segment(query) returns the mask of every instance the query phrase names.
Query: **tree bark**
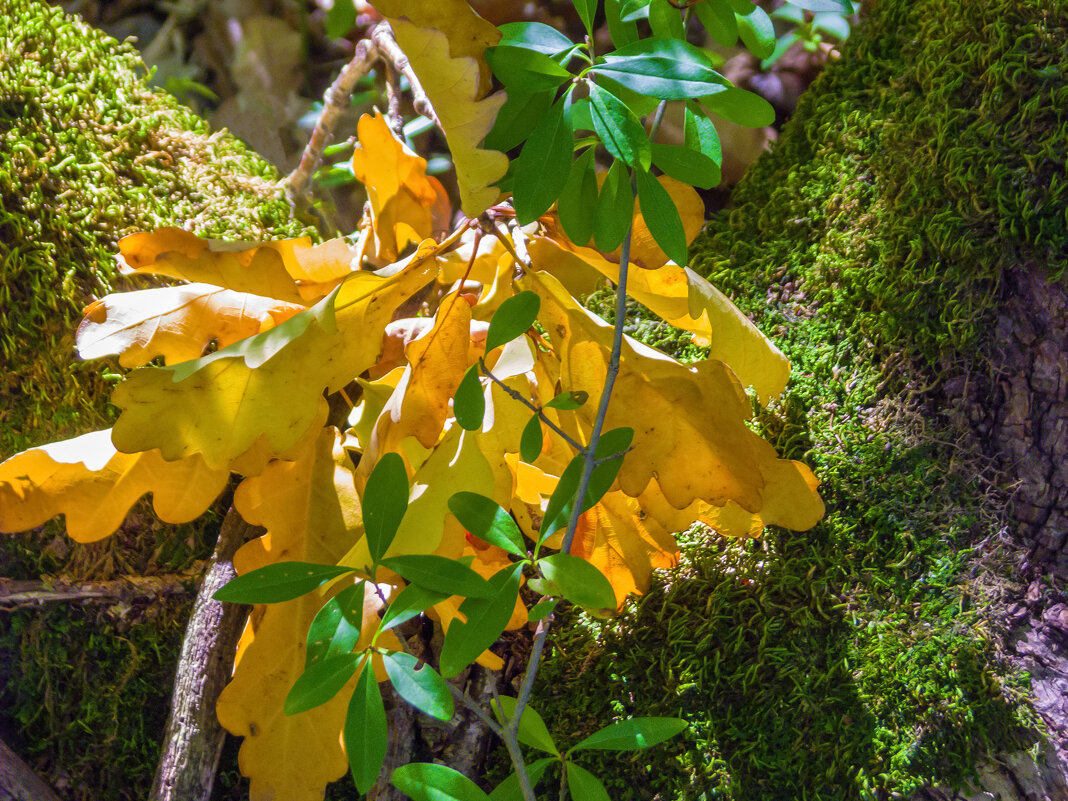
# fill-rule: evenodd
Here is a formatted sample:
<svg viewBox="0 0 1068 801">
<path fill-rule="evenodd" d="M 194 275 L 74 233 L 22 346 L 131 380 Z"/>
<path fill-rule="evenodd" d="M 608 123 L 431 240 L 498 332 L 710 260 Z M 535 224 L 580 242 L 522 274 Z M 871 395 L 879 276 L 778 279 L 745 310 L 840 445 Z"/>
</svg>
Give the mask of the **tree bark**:
<svg viewBox="0 0 1068 801">
<path fill-rule="evenodd" d="M 2 741 L 0 741 L 0 801 L 60 801 L 59 797 Z"/>
<path fill-rule="evenodd" d="M 249 611 L 249 606 L 215 601 L 211 596 L 235 576 L 232 560 L 234 553 L 258 529 L 246 523 L 232 507 L 224 519 L 216 547 L 207 569 L 188 624 L 177 669 L 170 716 L 167 724 L 163 752 L 148 801 L 207 801 L 211 794 L 220 754 L 226 734 L 216 718 L 216 702 L 231 673 L 234 653 Z"/>
</svg>

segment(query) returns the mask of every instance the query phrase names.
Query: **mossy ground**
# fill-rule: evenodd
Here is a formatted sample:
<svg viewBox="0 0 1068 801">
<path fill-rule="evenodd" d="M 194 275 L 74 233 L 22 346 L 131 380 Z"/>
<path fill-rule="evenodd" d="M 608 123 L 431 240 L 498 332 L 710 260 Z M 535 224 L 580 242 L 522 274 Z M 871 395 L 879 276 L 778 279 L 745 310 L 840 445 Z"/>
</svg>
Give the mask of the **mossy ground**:
<svg viewBox="0 0 1068 801">
<path fill-rule="evenodd" d="M 786 397 L 756 414 L 755 423 L 785 457 L 805 460 L 821 479 L 828 515 L 812 532 L 769 531 L 762 540 L 726 542 L 697 531 L 687 536 L 680 569 L 659 575 L 650 592 L 619 619 L 605 624 L 582 620 L 556 630 L 551 657 L 539 678 L 536 704 L 569 744 L 619 715 L 681 715 L 693 724 L 686 734 L 654 752 L 589 761 L 618 798 L 846 801 L 908 796 L 927 783 L 961 784 L 983 754 L 1023 747 L 1032 739 L 1025 680 L 998 663 L 971 577 L 981 566 L 983 543 L 1003 523 L 991 473 L 964 432 L 954 429 L 937 403 L 940 378 L 963 364 L 982 370 L 1001 270 L 1027 264 L 1060 278 L 1067 264 L 1064 109 L 1068 100 L 1068 68 L 1060 58 L 1068 41 L 1068 23 L 1044 2 L 880 1 L 837 63 L 809 90 L 773 153 L 756 164 L 693 248 L 691 264 L 733 297 L 786 352 L 794 367 Z M 690 356 L 693 347 L 657 324 L 641 320 L 634 332 Z"/>
</svg>

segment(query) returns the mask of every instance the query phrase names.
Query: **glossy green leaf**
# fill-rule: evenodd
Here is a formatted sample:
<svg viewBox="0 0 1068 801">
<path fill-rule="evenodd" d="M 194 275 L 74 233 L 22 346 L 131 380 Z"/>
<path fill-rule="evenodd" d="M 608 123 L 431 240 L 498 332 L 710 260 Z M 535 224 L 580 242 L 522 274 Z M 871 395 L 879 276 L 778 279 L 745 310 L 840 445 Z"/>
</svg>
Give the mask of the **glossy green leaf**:
<svg viewBox="0 0 1068 801">
<path fill-rule="evenodd" d="M 548 616 L 555 608 L 558 602 L 557 600 L 550 598 L 546 598 L 535 604 L 528 612 L 528 620 L 531 622 L 537 622 Z"/>
<path fill-rule="evenodd" d="M 511 617 L 519 591 L 522 564 L 518 563 L 500 571 L 489 580 L 494 589 L 494 597 L 487 599 L 469 598 L 462 603 L 458 610 L 466 616 L 466 621 L 454 619 L 446 633 L 439 660 L 440 672 L 443 677 L 451 678 L 457 675 L 483 652 L 497 641 Z"/>
<path fill-rule="evenodd" d="M 711 61 L 705 52 L 683 40 L 669 39 L 642 39 L 605 56 L 604 62 L 592 68 L 592 72 L 612 79 L 636 92 L 660 99 L 681 99 L 703 97 L 719 91 L 728 84 L 727 80 L 712 68 Z"/>
<path fill-rule="evenodd" d="M 611 166 L 599 191 L 593 237 L 596 248 L 608 254 L 620 246 L 632 221 L 635 199 L 628 172 L 623 163 L 616 161 Z"/>
<path fill-rule="evenodd" d="M 420 614 L 434 605 L 447 599 L 449 595 L 428 590 L 415 584 L 409 584 L 391 601 L 381 620 L 376 636 L 387 630 L 395 627 Z"/>
<path fill-rule="evenodd" d="M 676 718 L 656 717 L 647 717 L 624 720 L 606 726 L 573 746 L 572 751 L 586 749 L 611 750 L 621 751 L 642 749 L 656 745 L 678 734 L 687 728 L 689 724 L 684 720 Z"/>
<path fill-rule="evenodd" d="M 828 34 L 833 37 L 843 41 L 848 38 L 851 30 L 849 22 L 839 13 L 819 13 L 814 16 L 812 23 L 814 29 Z"/>
<path fill-rule="evenodd" d="M 598 191 L 595 171 L 594 148 L 589 148 L 573 162 L 568 179 L 559 198 L 557 209 L 561 224 L 565 233 L 571 241 L 580 246 L 586 245 L 592 236 Z"/>
<path fill-rule="evenodd" d="M 644 220 L 654 240 L 673 262 L 681 266 L 686 266 L 688 259 L 688 247 L 685 231 L 677 209 L 671 197 L 659 181 L 647 172 L 637 171 L 636 177 L 639 205 Z"/>
<path fill-rule="evenodd" d="M 612 94 L 594 83 L 590 83 L 589 87 L 592 118 L 595 130 L 606 148 L 613 156 L 630 165 L 647 170 L 651 163 L 651 150 L 649 138 L 644 128 L 630 109 L 620 100 Z"/>
<path fill-rule="evenodd" d="M 746 47 L 751 53 L 759 58 L 767 58 L 774 52 L 776 40 L 774 25 L 767 13 L 761 7 L 754 7 L 753 12 L 745 16 L 737 16 L 739 34 Z"/>
<path fill-rule="evenodd" d="M 382 697 L 368 656 L 362 661 L 362 669 L 348 707 L 343 733 L 344 744 L 354 782 L 360 793 L 367 793 L 377 780 L 386 754 L 388 738 L 388 727 Z"/>
<path fill-rule="evenodd" d="M 372 559 L 377 563 L 388 549 L 394 538 L 407 509 L 409 492 L 409 484 L 403 458 L 397 453 L 386 453 L 381 456 L 368 478 L 362 502 L 362 510 L 366 541 Z"/>
<path fill-rule="evenodd" d="M 598 0 L 573 0 L 573 4 L 582 21 L 587 34 L 593 36 L 593 26 L 596 15 L 598 4 Z"/>
<path fill-rule="evenodd" d="M 775 117 L 774 108 L 763 98 L 749 91 L 732 87 L 716 94 L 702 99 L 702 103 L 712 112 L 732 122 L 749 127 L 763 127 L 773 124 Z"/>
<path fill-rule="evenodd" d="M 750 14 L 757 7 L 752 0 L 728 0 L 728 3 L 734 12 L 739 15 L 744 16 Z"/>
<path fill-rule="evenodd" d="M 457 560 L 430 554 L 407 554 L 382 560 L 381 565 L 394 571 L 410 582 L 434 592 L 473 598 L 488 598 L 493 596 L 493 588 L 481 575 Z"/>
<path fill-rule="evenodd" d="M 290 600 L 313 591 L 329 581 L 344 574 L 354 572 L 353 568 L 292 561 L 278 563 L 254 570 L 234 579 L 214 593 L 213 598 L 222 601 L 251 604 L 260 603 L 276 603 Z"/>
<path fill-rule="evenodd" d="M 509 513 L 490 498 L 471 492 L 459 492 L 452 495 L 448 502 L 449 509 L 465 529 L 473 535 L 484 541 L 502 548 L 520 557 L 526 557 L 526 550 L 524 538 L 518 526 Z"/>
<path fill-rule="evenodd" d="M 490 801 L 524 801 L 520 787 L 517 774 L 513 773 L 501 783 L 490 793 Z M 526 765 L 526 771 L 532 787 L 535 787 L 548 768 L 558 761 L 552 757 L 546 757 Z"/>
<path fill-rule="evenodd" d="M 652 144 L 652 157 L 653 165 L 672 178 L 699 188 L 708 189 L 718 185 L 721 179 L 720 168 L 711 158 L 698 151 L 683 145 Z"/>
<path fill-rule="evenodd" d="M 327 12 L 325 22 L 325 30 L 329 38 L 340 38 L 350 31 L 356 25 L 357 14 L 353 0 L 336 0 Z"/>
<path fill-rule="evenodd" d="M 511 341 L 522 335 L 533 326 L 540 308 L 540 298 L 534 291 L 525 290 L 504 300 L 491 319 L 486 338 L 486 353 Z"/>
<path fill-rule="evenodd" d="M 685 146 L 693 150 L 698 151 L 712 159 L 717 166 L 722 165 L 722 149 L 718 134 L 713 123 L 704 113 L 699 104 L 694 101 L 687 101 L 684 122 Z"/>
<path fill-rule="evenodd" d="M 489 796 L 471 780 L 457 771 L 444 765 L 429 763 L 409 763 L 394 770 L 391 778 L 392 784 L 415 801 L 489 801 Z"/>
<path fill-rule="evenodd" d="M 712 38 L 723 47 L 731 47 L 738 41 L 738 29 L 735 15 L 727 0 L 703 0 L 693 7 L 701 24 Z"/>
<path fill-rule="evenodd" d="M 624 22 L 635 22 L 649 17 L 649 7 L 652 0 L 623 0 L 619 8 L 620 19 Z"/>
<path fill-rule="evenodd" d="M 590 772 L 573 763 L 569 763 L 565 766 L 569 793 L 573 801 L 611 801 L 609 796 L 602 782 Z"/>
<path fill-rule="evenodd" d="M 540 455 L 543 449 L 544 441 L 540 416 L 535 413 L 524 427 L 521 435 L 520 446 L 520 456 L 523 461 L 533 463 Z"/>
<path fill-rule="evenodd" d="M 529 94 L 556 89 L 571 77 L 569 71 L 544 53 L 522 47 L 504 46 L 497 46 L 485 49 L 486 60 L 497 77 L 508 90 Z"/>
<path fill-rule="evenodd" d="M 571 391 L 560 393 L 545 404 L 545 408 L 552 408 L 565 411 L 576 410 L 580 408 L 587 402 L 589 397 L 587 392 L 581 391 Z"/>
<path fill-rule="evenodd" d="M 654 37 L 665 39 L 673 38 L 684 41 L 686 36 L 680 11 L 666 0 L 651 0 L 649 7 L 649 21 Z"/>
<path fill-rule="evenodd" d="M 284 702 L 284 714 L 295 715 L 318 706 L 332 699 L 355 673 L 359 657 L 355 654 L 344 654 L 325 658 L 308 666 L 295 682 Z"/>
<path fill-rule="evenodd" d="M 366 582 L 362 581 L 343 590 L 327 602 L 317 613 L 308 630 L 306 648 L 306 667 L 330 657 L 351 653 L 358 643 L 362 627 L 363 617 L 363 605 Z"/>
<path fill-rule="evenodd" d="M 559 757 L 560 753 L 542 717 L 528 704 L 524 708 L 520 721 L 517 734 L 520 742 L 524 744 Z M 516 698 L 508 696 L 499 696 L 495 701 L 491 702 L 492 709 L 499 722 L 505 725 L 514 716 L 517 702 Z"/>
<path fill-rule="evenodd" d="M 513 185 L 513 198 L 517 219 L 521 225 L 525 225 L 535 220 L 547 211 L 559 196 L 567 181 L 571 168 L 573 149 L 573 134 L 565 113 L 566 95 L 555 103 L 531 132 L 516 163 Z"/>
<path fill-rule="evenodd" d="M 484 141 L 484 148 L 505 152 L 519 145 L 528 135 L 551 108 L 555 94 L 550 91 L 531 94 L 524 94 L 510 91 L 506 102 L 497 115 L 492 129 Z"/>
<path fill-rule="evenodd" d="M 526 48 L 551 56 L 564 52 L 573 46 L 573 42 L 565 34 L 546 24 L 537 22 L 513 22 L 500 25 L 498 29 L 502 36 L 497 46 L 513 46 Z"/>
<path fill-rule="evenodd" d="M 391 652 L 383 655 L 384 667 L 395 690 L 404 700 L 426 714 L 443 721 L 451 720 L 454 712 L 454 704 L 451 692 L 442 678 L 431 666 L 424 664 L 420 666 L 418 658 L 410 654 L 401 652 Z"/>
<path fill-rule="evenodd" d="M 619 47 L 637 40 L 639 35 L 636 23 L 622 21 L 621 10 L 624 0 L 604 0 L 605 15 L 611 38 L 615 46 Z"/>
<path fill-rule="evenodd" d="M 852 15 L 854 12 L 852 4 L 849 0 L 790 0 L 791 4 L 798 7 L 815 12 L 834 12 L 846 15 Z"/>
<path fill-rule="evenodd" d="M 479 374 L 479 365 L 475 364 L 468 368 L 456 390 L 453 402 L 453 413 L 460 426 L 466 430 L 473 431 L 480 429 L 483 422 L 485 411 L 485 401 Z"/>
<path fill-rule="evenodd" d="M 545 576 L 559 588 L 564 598 L 574 603 L 589 609 L 595 610 L 616 608 L 615 596 L 610 582 L 596 567 L 579 557 L 569 554 L 555 554 L 538 560 L 538 567 Z"/>
</svg>

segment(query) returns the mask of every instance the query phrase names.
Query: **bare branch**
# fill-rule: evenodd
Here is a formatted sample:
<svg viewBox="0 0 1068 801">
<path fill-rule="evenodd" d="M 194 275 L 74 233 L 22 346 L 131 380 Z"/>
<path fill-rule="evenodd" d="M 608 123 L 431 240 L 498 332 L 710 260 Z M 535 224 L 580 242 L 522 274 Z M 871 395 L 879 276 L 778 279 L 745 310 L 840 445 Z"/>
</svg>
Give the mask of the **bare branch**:
<svg viewBox="0 0 1068 801">
<path fill-rule="evenodd" d="M 69 582 L 61 580 L 35 580 L 19 581 L 0 578 L 0 611 L 50 602 L 66 602 L 86 600 L 121 601 L 127 602 L 141 598 L 154 598 L 192 593 L 191 584 L 203 571 L 205 563 L 196 563 L 190 570 L 179 574 L 169 574 L 150 576 L 128 576 L 113 580 L 89 582 Z"/>
<path fill-rule="evenodd" d="M 415 73 L 408 58 L 401 49 L 396 40 L 392 30 L 387 23 L 381 23 L 372 31 L 372 39 L 381 57 L 389 62 L 396 70 L 407 78 L 411 89 L 415 109 L 434 123 L 438 128 L 443 130 L 442 125 L 418 77 Z"/>
</svg>

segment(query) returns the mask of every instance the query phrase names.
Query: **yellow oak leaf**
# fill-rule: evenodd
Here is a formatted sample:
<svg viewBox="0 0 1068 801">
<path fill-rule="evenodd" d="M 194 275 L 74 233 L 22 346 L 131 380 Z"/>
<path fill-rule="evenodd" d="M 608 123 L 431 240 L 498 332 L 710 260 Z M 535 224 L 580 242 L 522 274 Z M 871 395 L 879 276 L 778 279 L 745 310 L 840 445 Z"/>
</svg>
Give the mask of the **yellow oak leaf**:
<svg viewBox="0 0 1068 801">
<path fill-rule="evenodd" d="M 724 295 L 709 282 L 691 269 L 668 263 L 656 270 L 629 271 L 626 293 L 672 325 L 692 333 L 697 344 L 709 347 L 708 358 L 724 361 L 745 385 L 751 385 L 762 403 L 782 394 L 790 373 L 790 363 L 778 348 Z M 556 276 L 574 296 L 576 280 L 593 281 L 591 273 L 619 282 L 619 266 L 594 249 L 574 246 L 556 238 L 534 236 L 528 247 L 534 265 Z"/>
<path fill-rule="evenodd" d="M 169 460 L 200 452 L 210 467 L 224 468 L 264 437 L 268 454 L 285 459 L 327 405 L 322 393 L 336 391 L 376 362 L 381 350 L 383 332 L 394 310 L 429 281 L 436 272 L 432 247 L 388 277 L 368 272 L 354 273 L 327 298 L 274 328 L 199 359 L 161 368 L 140 368 L 117 387 L 111 400 L 123 410 L 113 430 L 113 441 L 118 449 L 129 453 L 158 447 Z"/>
<path fill-rule="evenodd" d="M 413 153 L 397 139 L 382 116 L 365 114 L 359 120 L 357 130 L 359 142 L 353 156 L 352 164 L 355 177 L 366 187 L 371 209 L 371 222 L 378 241 L 377 257 L 386 262 L 394 261 L 402 249 L 412 242 L 418 243 L 433 234 L 433 211 L 438 199 L 438 191 L 426 174 L 426 160 Z"/>
<path fill-rule="evenodd" d="M 129 367 L 141 366 L 160 356 L 169 364 L 201 357 L 208 345 L 215 343 L 220 349 L 268 329 L 303 310 L 304 306 L 220 288 L 209 284 L 196 283 L 184 285 L 111 294 L 87 306 L 76 336 L 76 344 L 80 358 L 89 359 L 118 354 L 120 366 Z"/>
<path fill-rule="evenodd" d="M 240 643 L 233 679 L 220 696 L 217 706 L 219 721 L 229 732 L 244 738 L 239 755 L 240 769 L 251 781 L 251 801 L 320 801 L 326 785 L 344 774 L 349 766 L 340 742 L 352 681 L 329 702 L 294 716 L 284 715 L 284 700 L 305 666 L 305 644 L 309 625 L 321 607 L 340 587 L 326 587 L 288 602 L 256 606 Z M 245 479 L 235 492 L 234 505 L 245 520 L 268 529 L 265 535 L 242 546 L 233 560 L 239 574 L 286 560 L 333 564 L 360 532 L 360 508 L 353 484 L 353 470 L 336 429 L 326 427 L 295 461 L 274 461 L 260 476 Z M 372 592 L 365 595 L 364 624 L 357 651 L 367 647 L 378 623 L 381 603 Z M 384 647 L 400 649 L 400 643 L 387 632 L 379 641 Z"/>
<path fill-rule="evenodd" d="M 674 508 L 683 509 L 699 499 L 719 507 L 731 500 L 770 523 L 800 530 L 809 528 L 823 515 L 823 505 L 810 483 L 811 472 L 801 464 L 778 459 L 773 447 L 746 427 L 750 406 L 736 377 L 719 361 L 705 361 L 686 366 L 627 337 L 624 343 L 621 367 L 605 423 L 606 428 L 631 427 L 635 431 L 632 449 L 624 460 L 617 481 L 620 490 L 637 498 L 653 481 Z M 542 300 L 540 318 L 561 361 L 562 385 L 589 393 L 589 402 L 574 414 L 589 426 L 603 388 L 611 342 L 611 328 L 576 303 L 555 278 L 545 273 L 530 273 L 519 282 L 539 294 Z"/>
<path fill-rule="evenodd" d="M 108 536 L 120 526 L 132 505 L 145 494 L 152 493 L 155 513 L 166 523 L 185 523 L 201 515 L 225 488 L 229 475 L 228 470 L 211 470 L 196 454 L 180 461 L 165 461 L 157 450 L 133 454 L 119 453 L 112 444 L 110 431 L 104 430 L 21 452 L 0 464 L 0 531 L 13 532 L 33 528 L 60 514 L 65 515 L 67 533 L 78 542 L 93 542 Z"/>
<path fill-rule="evenodd" d="M 405 19 L 388 16 L 399 45 L 410 61 L 438 117 L 451 153 L 456 172 L 463 213 L 471 218 L 476 217 L 496 201 L 500 193 L 494 185 L 505 174 L 508 164 L 507 156 L 497 151 L 481 149 L 479 144 L 489 132 L 506 97 L 500 92 L 484 98 L 485 86 L 481 76 L 484 63 L 476 43 L 469 53 L 461 49 L 451 52 L 450 47 L 453 40 L 439 29 L 422 27 Z M 409 14 L 416 4 L 404 3 L 404 13 Z"/>
<path fill-rule="evenodd" d="M 203 282 L 233 290 L 295 303 L 315 301 L 329 293 L 340 279 L 357 268 L 352 262 L 357 253 L 340 238 L 315 246 L 306 238 L 258 244 L 212 241 L 178 228 L 160 228 L 153 232 L 135 233 L 119 240 L 119 266 L 124 274 L 157 274 L 192 282 Z"/>
</svg>

